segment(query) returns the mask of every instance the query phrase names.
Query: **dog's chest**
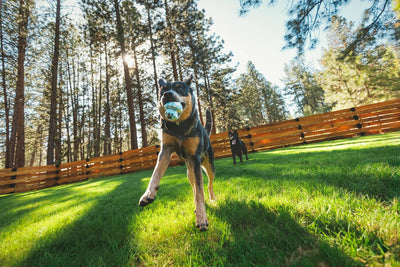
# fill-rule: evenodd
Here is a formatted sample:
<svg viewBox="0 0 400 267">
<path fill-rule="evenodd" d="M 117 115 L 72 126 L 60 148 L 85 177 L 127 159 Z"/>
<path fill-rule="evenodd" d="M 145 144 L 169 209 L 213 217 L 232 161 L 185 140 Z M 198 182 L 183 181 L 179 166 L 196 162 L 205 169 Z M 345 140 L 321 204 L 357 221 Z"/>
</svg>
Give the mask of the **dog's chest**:
<svg viewBox="0 0 400 267">
<path fill-rule="evenodd" d="M 191 137 L 187 137 L 182 139 L 180 139 L 174 136 L 167 134 L 163 134 L 163 145 L 170 149 L 171 149 L 171 151 L 176 153 L 179 157 L 186 159 L 187 158 L 198 154 L 202 152 L 201 146 L 202 142 L 198 136 Z"/>
</svg>

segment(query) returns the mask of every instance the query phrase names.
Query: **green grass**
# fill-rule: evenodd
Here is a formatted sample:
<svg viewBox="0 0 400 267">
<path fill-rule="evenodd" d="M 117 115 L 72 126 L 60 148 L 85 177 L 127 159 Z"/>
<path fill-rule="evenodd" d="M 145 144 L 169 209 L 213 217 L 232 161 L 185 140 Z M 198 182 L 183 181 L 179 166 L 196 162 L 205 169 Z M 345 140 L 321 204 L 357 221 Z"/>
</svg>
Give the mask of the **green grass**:
<svg viewBox="0 0 400 267">
<path fill-rule="evenodd" d="M 207 211 L 210 224 L 208 232 L 199 232 L 195 226 L 193 197 L 184 166 L 169 168 L 161 183 L 156 202 L 142 209 L 137 204 L 146 187 L 152 172 L 147 171 L 25 193 L 0 196 L 0 266 L 150 266 L 154 265 L 199 266 L 342 266 L 377 265 L 400 266 L 400 244 L 399 240 L 400 224 L 400 132 L 389 134 L 328 142 L 250 154 L 249 161 L 233 165 L 231 158 L 216 160 L 217 177 L 214 184 L 217 201 L 212 203 L 207 199 Z"/>
</svg>

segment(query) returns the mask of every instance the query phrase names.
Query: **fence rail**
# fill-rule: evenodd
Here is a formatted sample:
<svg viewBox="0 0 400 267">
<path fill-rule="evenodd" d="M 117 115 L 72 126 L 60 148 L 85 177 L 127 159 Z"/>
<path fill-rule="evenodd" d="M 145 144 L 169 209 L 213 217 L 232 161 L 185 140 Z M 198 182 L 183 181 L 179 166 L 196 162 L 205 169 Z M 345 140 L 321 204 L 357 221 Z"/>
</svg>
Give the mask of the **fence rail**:
<svg viewBox="0 0 400 267">
<path fill-rule="evenodd" d="M 239 136 L 245 143 L 249 151 L 253 152 L 303 144 L 351 137 L 356 136 L 377 134 L 400 130 L 400 98 L 389 101 L 305 117 L 238 130 Z M 62 164 L 58 166 L 28 167 L 15 169 L 0 169 L 0 194 L 5 194 L 35 190 L 82 181 L 92 178 L 123 174 L 151 168 L 155 166 L 160 146 L 152 146 L 145 148 L 127 151 L 122 153 L 93 158 Z M 228 134 L 224 132 L 210 136 L 216 159 L 231 156 Z M 183 163 L 178 157 L 172 156 L 170 167 Z"/>
</svg>

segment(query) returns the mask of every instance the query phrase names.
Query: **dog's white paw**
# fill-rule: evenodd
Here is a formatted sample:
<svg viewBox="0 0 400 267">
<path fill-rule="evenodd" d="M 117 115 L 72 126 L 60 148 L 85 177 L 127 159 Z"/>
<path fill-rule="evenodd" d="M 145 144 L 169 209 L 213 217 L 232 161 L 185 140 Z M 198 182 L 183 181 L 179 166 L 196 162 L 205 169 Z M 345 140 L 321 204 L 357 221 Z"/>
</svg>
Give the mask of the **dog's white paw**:
<svg viewBox="0 0 400 267">
<path fill-rule="evenodd" d="M 152 203 L 155 199 L 155 196 L 152 197 L 150 193 L 151 192 L 147 192 L 140 198 L 139 203 L 139 205 L 143 207 L 148 205 Z"/>
</svg>

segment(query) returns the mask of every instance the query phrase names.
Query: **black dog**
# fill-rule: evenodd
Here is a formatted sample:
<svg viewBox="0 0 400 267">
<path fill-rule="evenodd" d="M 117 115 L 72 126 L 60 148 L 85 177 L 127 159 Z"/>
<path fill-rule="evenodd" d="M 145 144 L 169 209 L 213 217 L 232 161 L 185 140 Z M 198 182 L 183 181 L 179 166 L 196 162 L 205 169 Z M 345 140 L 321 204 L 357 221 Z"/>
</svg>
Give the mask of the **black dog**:
<svg viewBox="0 0 400 267">
<path fill-rule="evenodd" d="M 246 156 L 246 160 L 248 160 L 247 149 L 243 141 L 239 139 L 239 136 L 236 130 L 232 132 L 231 133 L 230 131 L 228 135 L 230 140 L 230 147 L 232 152 L 233 162 L 235 165 L 236 163 L 235 155 L 237 155 L 239 158 L 241 163 L 242 161 L 242 153 Z"/>
<path fill-rule="evenodd" d="M 206 116 L 206 122 L 205 129 L 201 124 L 195 104 L 195 98 L 190 85 L 192 77 L 189 79 L 183 82 L 179 82 L 167 83 L 162 80 L 158 81 L 161 89 L 159 108 L 162 119 L 162 137 L 161 150 L 158 156 L 158 160 L 152 176 L 146 191 L 139 201 L 139 206 L 146 206 L 154 201 L 159 185 L 161 179 L 169 165 L 171 154 L 175 152 L 180 157 L 185 160 L 187 167 L 187 173 L 189 181 L 192 186 L 194 195 L 196 218 L 196 225 L 202 232 L 208 229 L 208 221 L 206 213 L 203 187 L 202 166 L 206 172 L 209 179 L 208 187 L 210 200 L 214 200 L 213 181 L 215 176 L 214 159 L 214 155 L 209 136 L 212 124 L 210 109 L 207 109 Z M 170 102 L 180 102 L 183 108 L 182 112 L 177 120 L 171 120 L 170 117 L 165 115 L 167 109 L 165 105 Z"/>
</svg>

